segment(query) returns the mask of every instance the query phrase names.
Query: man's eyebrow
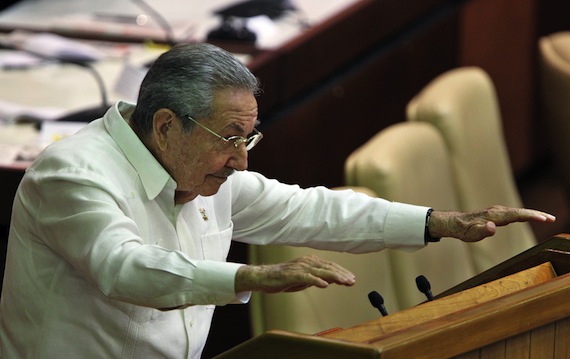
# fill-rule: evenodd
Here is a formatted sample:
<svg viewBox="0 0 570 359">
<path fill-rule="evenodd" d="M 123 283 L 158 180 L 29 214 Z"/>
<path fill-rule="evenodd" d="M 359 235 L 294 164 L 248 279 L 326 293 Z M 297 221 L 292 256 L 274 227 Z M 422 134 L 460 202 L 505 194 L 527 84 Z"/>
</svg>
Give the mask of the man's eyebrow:
<svg viewBox="0 0 570 359">
<path fill-rule="evenodd" d="M 245 127 L 240 124 L 242 123 L 236 122 L 232 122 L 224 129 L 227 130 L 235 130 L 239 132 L 245 133 Z M 254 127 L 260 126 L 261 122 L 260 120 L 256 120 Z"/>
<path fill-rule="evenodd" d="M 238 122 L 233 122 L 229 124 L 225 127 L 224 131 L 232 130 L 238 132 L 243 133 L 247 132 L 245 131 L 245 127 Z"/>
</svg>

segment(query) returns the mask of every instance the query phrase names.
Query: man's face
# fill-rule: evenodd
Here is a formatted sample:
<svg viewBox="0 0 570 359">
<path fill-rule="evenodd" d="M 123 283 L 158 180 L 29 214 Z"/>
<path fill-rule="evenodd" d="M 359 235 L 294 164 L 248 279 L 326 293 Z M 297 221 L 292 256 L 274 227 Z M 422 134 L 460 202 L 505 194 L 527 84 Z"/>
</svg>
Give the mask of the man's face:
<svg viewBox="0 0 570 359">
<path fill-rule="evenodd" d="M 190 133 L 184 133 L 179 119 L 173 119 L 167 132 L 168 145 L 161 155 L 163 164 L 177 183 L 177 192 L 176 199 L 179 204 L 193 200 L 197 195 L 208 196 L 215 194 L 233 171 L 247 169 L 248 163 L 248 155 L 244 143 L 236 148 L 232 142 L 226 142 L 196 124 Z M 252 132 L 257 121 L 257 103 L 253 94 L 248 91 L 232 89 L 226 89 L 215 92 L 214 97 L 214 113 L 212 117 L 207 119 L 196 119 L 200 123 L 223 137 L 238 136 L 245 137 Z"/>
</svg>

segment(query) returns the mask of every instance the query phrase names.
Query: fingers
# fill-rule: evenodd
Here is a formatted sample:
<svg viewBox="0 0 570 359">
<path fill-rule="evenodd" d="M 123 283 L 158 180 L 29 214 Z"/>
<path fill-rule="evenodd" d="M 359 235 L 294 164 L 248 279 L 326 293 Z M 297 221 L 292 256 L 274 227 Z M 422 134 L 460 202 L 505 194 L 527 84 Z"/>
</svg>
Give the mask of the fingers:
<svg viewBox="0 0 570 359">
<path fill-rule="evenodd" d="M 517 213 L 519 216 L 519 221 L 527 221 L 550 222 L 554 222 L 557 218 L 553 215 L 545 212 L 529 209 L 523 209 L 517 209 Z"/>
<path fill-rule="evenodd" d="M 355 284 L 355 277 L 353 273 L 341 266 L 333 262 L 328 261 L 316 256 L 311 255 L 296 259 L 285 264 L 283 274 L 295 284 L 287 290 L 290 291 L 299 286 L 308 285 L 316 286 L 322 288 L 326 288 L 330 283 L 349 286 Z"/>
<path fill-rule="evenodd" d="M 505 226 L 515 222 L 526 222 L 530 221 L 545 222 L 554 222 L 557 217 L 545 212 L 523 208 L 512 208 L 501 206 L 493 206 L 484 210 L 475 212 L 459 214 L 456 221 L 452 221 L 455 225 L 464 228 L 460 230 L 458 238 L 467 242 L 474 242 L 496 234 L 496 226 Z"/>
<path fill-rule="evenodd" d="M 518 222 L 536 221 L 539 222 L 554 222 L 557 217 L 545 212 L 523 208 L 512 208 L 501 206 L 493 206 L 485 210 L 482 217 L 487 220 L 494 222 L 496 225 L 501 226 L 507 225 L 511 223 Z"/>
<path fill-rule="evenodd" d="M 329 283 L 333 283 L 347 285 L 353 285 L 355 281 L 355 277 L 354 274 L 345 268 L 333 262 L 327 261 L 315 256 L 310 256 L 308 257 L 301 258 L 301 260 L 306 260 L 310 261 L 312 265 L 311 274 L 324 280 Z"/>
<path fill-rule="evenodd" d="M 355 276 L 350 271 L 335 263 L 327 261 L 315 256 L 306 256 L 287 262 L 273 265 L 253 266 L 244 266 L 239 269 L 236 275 L 236 292 L 243 291 L 261 291 L 269 293 L 298 291 L 313 286 L 321 288 L 325 288 L 332 283 L 341 285 L 352 286 L 355 282 Z"/>
<path fill-rule="evenodd" d="M 491 221 L 486 221 L 488 222 L 474 224 L 468 227 L 466 231 L 464 231 L 462 235 L 458 237 L 460 239 L 465 242 L 476 242 L 481 240 L 487 237 L 492 236 L 496 233 L 496 224 Z"/>
</svg>

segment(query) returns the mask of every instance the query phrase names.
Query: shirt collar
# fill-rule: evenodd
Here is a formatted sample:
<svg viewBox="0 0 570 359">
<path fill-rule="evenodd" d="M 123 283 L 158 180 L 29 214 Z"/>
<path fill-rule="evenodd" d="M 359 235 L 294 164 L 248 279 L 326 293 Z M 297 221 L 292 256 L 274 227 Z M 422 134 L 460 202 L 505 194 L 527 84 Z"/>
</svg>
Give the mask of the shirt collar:
<svg viewBox="0 0 570 359">
<path fill-rule="evenodd" d="M 156 159 L 139 138 L 129 125 L 128 121 L 134 109 L 135 105 L 124 101 L 119 101 L 107 111 L 103 118 L 103 122 L 108 132 L 121 149 L 138 174 L 149 200 L 153 200 L 162 191 L 166 188 L 172 190 L 173 194 L 176 187 L 176 183 L 169 174 Z"/>
</svg>

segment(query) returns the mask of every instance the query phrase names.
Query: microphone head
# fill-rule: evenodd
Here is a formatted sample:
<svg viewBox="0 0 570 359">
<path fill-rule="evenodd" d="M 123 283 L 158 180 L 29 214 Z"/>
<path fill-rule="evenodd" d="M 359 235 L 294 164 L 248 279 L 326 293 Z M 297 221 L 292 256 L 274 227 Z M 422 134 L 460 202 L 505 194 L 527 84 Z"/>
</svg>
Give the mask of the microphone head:
<svg viewBox="0 0 570 359">
<path fill-rule="evenodd" d="M 382 296 L 376 291 L 373 291 L 368 294 L 368 296 L 369 300 L 373 307 L 374 306 L 376 308 L 381 308 L 384 303 L 384 300 Z"/>
<path fill-rule="evenodd" d="M 431 290 L 431 286 L 430 283 L 425 276 L 421 275 L 416 278 L 416 283 L 417 287 L 422 293 L 426 293 L 430 291 Z"/>
<path fill-rule="evenodd" d="M 368 294 L 368 297 L 373 307 L 377 308 L 382 315 L 382 316 L 386 316 L 389 314 L 388 313 L 384 305 L 384 300 L 381 295 L 377 292 L 373 291 Z"/>
</svg>

